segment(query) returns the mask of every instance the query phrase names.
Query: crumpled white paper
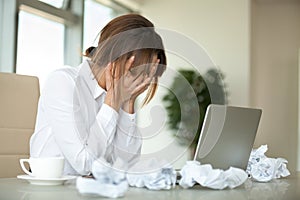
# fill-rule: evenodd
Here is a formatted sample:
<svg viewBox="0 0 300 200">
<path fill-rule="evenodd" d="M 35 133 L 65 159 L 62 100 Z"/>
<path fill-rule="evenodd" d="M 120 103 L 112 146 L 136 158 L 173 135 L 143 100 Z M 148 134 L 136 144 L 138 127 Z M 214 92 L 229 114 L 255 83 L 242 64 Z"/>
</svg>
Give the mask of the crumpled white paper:
<svg viewBox="0 0 300 200">
<path fill-rule="evenodd" d="M 232 189 L 239 186 L 245 182 L 248 178 L 248 174 L 243 170 L 238 168 L 231 167 L 227 170 L 215 169 L 214 170 L 210 164 L 206 164 L 202 165 L 197 161 L 187 161 L 183 168 L 181 169 L 180 173 L 182 177 L 178 184 L 184 188 L 188 188 L 193 186 L 197 183 L 204 187 L 207 187 L 213 189 L 223 189 L 228 187 Z"/>
<path fill-rule="evenodd" d="M 79 177 L 76 181 L 76 186 L 80 193 L 85 194 L 99 195 L 105 197 L 115 198 L 123 196 L 128 189 L 129 185 L 133 187 L 144 187 L 151 190 L 155 190 L 170 189 L 174 187 L 176 183 L 176 172 L 171 165 L 154 159 L 139 162 L 125 172 L 123 171 L 119 171 L 116 169 L 126 169 L 124 164 L 119 160 L 116 161 L 113 166 L 102 160 L 97 160 L 93 163 L 92 172 L 95 179 Z M 215 189 L 224 189 L 228 187 L 232 189 L 237 187 L 244 183 L 248 178 L 248 174 L 255 180 L 261 182 L 267 182 L 273 179 L 289 176 L 290 173 L 286 167 L 287 160 L 280 158 L 275 159 L 266 157 L 265 153 L 267 150 L 267 145 L 262 145 L 260 148 L 252 150 L 246 171 L 231 166 L 228 170 L 215 169 L 214 170 L 210 164 L 201 165 L 199 161 L 187 161 L 186 163 L 180 172 L 181 178 L 179 181 L 179 185 L 184 188 L 192 187 L 197 183 L 204 187 Z"/>
<path fill-rule="evenodd" d="M 289 170 L 287 169 L 287 165 L 288 161 L 286 159 L 280 158 L 268 158 L 265 154 L 268 149 L 267 145 L 262 145 L 257 149 L 253 149 L 250 156 L 246 172 L 255 180 L 259 182 L 267 182 L 277 178 L 289 176 L 290 174 Z"/>
<path fill-rule="evenodd" d="M 113 198 L 122 197 L 128 189 L 128 185 L 125 173 L 121 171 L 115 170 L 119 168 L 115 165 L 122 165 L 121 161 L 117 160 L 113 167 L 108 163 L 102 160 L 95 160 L 92 166 L 92 171 L 94 178 L 90 178 L 78 177 L 76 181 L 76 186 L 79 192 L 79 193 L 87 195 L 96 195 L 100 196 Z"/>
<path fill-rule="evenodd" d="M 136 163 L 132 168 L 130 168 L 126 176 L 128 182 L 130 186 L 135 187 L 140 187 L 138 188 L 145 187 L 151 190 L 160 190 L 164 189 L 165 190 L 170 189 L 175 186 L 176 182 L 176 172 L 170 164 L 163 164 L 154 159 Z"/>
</svg>

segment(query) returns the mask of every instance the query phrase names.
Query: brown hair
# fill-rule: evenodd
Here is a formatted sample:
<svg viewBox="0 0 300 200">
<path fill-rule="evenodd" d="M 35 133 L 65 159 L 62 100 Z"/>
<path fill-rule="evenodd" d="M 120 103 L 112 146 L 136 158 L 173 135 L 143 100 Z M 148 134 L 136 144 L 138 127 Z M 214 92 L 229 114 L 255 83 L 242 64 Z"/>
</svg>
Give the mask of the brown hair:
<svg viewBox="0 0 300 200">
<path fill-rule="evenodd" d="M 142 16 L 137 14 L 127 14 L 118 17 L 109 22 L 100 32 L 100 38 L 98 43 L 98 47 L 91 47 L 86 50 L 85 55 L 91 59 L 93 66 L 104 67 L 111 62 L 118 62 L 121 66 L 125 66 L 126 61 L 134 54 L 135 58 L 133 66 L 138 66 L 153 62 L 154 55 L 160 60 L 160 62 L 156 72 L 154 78 L 149 87 L 145 98 L 143 104 L 147 104 L 153 97 L 157 89 L 157 84 L 158 78 L 162 75 L 166 68 L 166 57 L 162 40 L 160 36 L 155 32 L 153 24 L 149 20 Z M 123 75 L 125 69 L 117 69 L 113 67 L 113 75 L 118 71 L 119 74 Z M 149 72 L 149 67 L 147 67 L 145 71 Z"/>
</svg>

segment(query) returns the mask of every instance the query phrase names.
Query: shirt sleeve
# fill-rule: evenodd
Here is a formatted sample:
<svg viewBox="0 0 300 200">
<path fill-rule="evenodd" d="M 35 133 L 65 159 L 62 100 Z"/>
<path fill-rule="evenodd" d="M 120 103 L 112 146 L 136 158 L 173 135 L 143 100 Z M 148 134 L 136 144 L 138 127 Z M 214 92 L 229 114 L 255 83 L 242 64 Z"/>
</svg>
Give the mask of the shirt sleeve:
<svg viewBox="0 0 300 200">
<path fill-rule="evenodd" d="M 56 142 L 62 153 L 73 168 L 80 174 L 88 174 L 91 170 L 93 161 L 104 154 L 108 146 L 110 146 L 114 137 L 118 120 L 118 113 L 104 106 L 101 107 L 99 111 L 95 113 L 94 105 L 93 102 L 85 102 L 86 96 L 91 96 L 87 88 L 80 87 L 69 74 L 62 72 L 54 72 L 48 79 L 45 85 L 44 90 L 41 96 L 41 100 L 43 104 L 43 108 L 46 114 Z"/>
<path fill-rule="evenodd" d="M 119 114 L 119 116 L 117 125 L 117 129 L 113 142 L 114 150 L 112 156 L 113 154 L 113 160 L 115 160 L 119 157 L 124 161 L 128 163 L 129 166 L 133 165 L 137 161 L 139 157 L 141 152 L 142 142 L 142 138 L 138 128 L 136 125 L 136 114 L 130 114 L 120 109 Z"/>
</svg>

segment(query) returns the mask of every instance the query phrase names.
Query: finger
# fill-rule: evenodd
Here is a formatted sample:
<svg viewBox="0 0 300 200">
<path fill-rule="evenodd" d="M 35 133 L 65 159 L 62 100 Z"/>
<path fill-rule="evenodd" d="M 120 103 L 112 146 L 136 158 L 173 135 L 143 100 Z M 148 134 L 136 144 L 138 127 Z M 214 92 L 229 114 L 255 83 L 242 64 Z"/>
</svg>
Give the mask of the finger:
<svg viewBox="0 0 300 200">
<path fill-rule="evenodd" d="M 143 84 L 150 85 L 153 79 L 153 77 L 146 77 L 143 82 Z"/>
<path fill-rule="evenodd" d="M 134 81 L 140 78 L 141 77 L 142 77 L 142 81 L 146 76 L 144 73 L 144 71 L 143 71 L 141 72 L 137 75 L 133 75 L 132 77 L 134 78 Z"/>
<path fill-rule="evenodd" d="M 142 75 L 140 76 L 139 76 L 132 82 L 131 87 L 133 89 L 134 89 L 143 83 L 144 79 L 144 76 Z"/>
<path fill-rule="evenodd" d="M 112 77 L 112 63 L 108 63 L 108 65 L 106 67 L 106 71 L 105 72 L 107 77 L 113 78 Z"/>
<path fill-rule="evenodd" d="M 140 94 L 146 90 L 149 86 L 150 84 L 145 82 L 141 84 L 134 89 L 131 94 L 132 96 L 136 96 Z"/>
<path fill-rule="evenodd" d="M 141 72 L 135 71 L 133 74 L 131 70 L 130 71 L 130 72 L 126 74 L 126 78 L 128 82 L 133 82 L 137 81 L 138 82 L 139 80 L 143 81 L 146 77 L 147 76 L 143 73 L 145 72 L 140 70 L 140 71 Z M 135 69 L 141 66 L 138 66 L 133 69 Z M 136 72 L 140 73 L 138 74 L 136 74 Z"/>
<path fill-rule="evenodd" d="M 161 60 L 157 59 L 156 63 L 152 66 L 149 74 L 149 77 L 153 77 L 155 74 L 157 70 L 158 66 L 158 65 L 160 61 Z"/>
<path fill-rule="evenodd" d="M 127 73 L 130 69 L 134 61 L 134 58 L 136 57 L 132 56 L 126 61 L 125 68 L 125 73 Z"/>
<path fill-rule="evenodd" d="M 112 64 L 110 63 L 109 63 L 106 68 L 105 71 L 106 86 L 106 89 L 109 89 L 111 87 L 113 79 L 111 73 L 112 68 Z"/>
</svg>

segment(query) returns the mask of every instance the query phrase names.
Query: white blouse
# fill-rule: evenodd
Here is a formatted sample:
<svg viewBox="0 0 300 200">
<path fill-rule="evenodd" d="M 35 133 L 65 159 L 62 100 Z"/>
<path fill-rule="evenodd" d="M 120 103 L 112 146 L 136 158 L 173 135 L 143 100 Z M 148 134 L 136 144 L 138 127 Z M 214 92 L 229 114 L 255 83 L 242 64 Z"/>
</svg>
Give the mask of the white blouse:
<svg viewBox="0 0 300 200">
<path fill-rule="evenodd" d="M 103 103 L 107 92 L 98 85 L 90 68 L 88 61 L 85 61 L 77 67 L 67 67 L 55 71 L 48 77 L 39 100 L 38 110 L 35 131 L 30 140 L 30 157 L 40 157 L 61 156 L 65 157 L 65 163 L 64 174 L 87 174 L 91 171 L 91 167 L 94 160 L 99 158 L 103 158 L 112 164 L 118 157 L 124 161 L 133 164 L 138 158 L 140 154 L 142 142 L 141 137 L 136 127 L 136 115 L 127 113 L 121 109 L 117 113 L 113 108 Z"/>
</svg>

